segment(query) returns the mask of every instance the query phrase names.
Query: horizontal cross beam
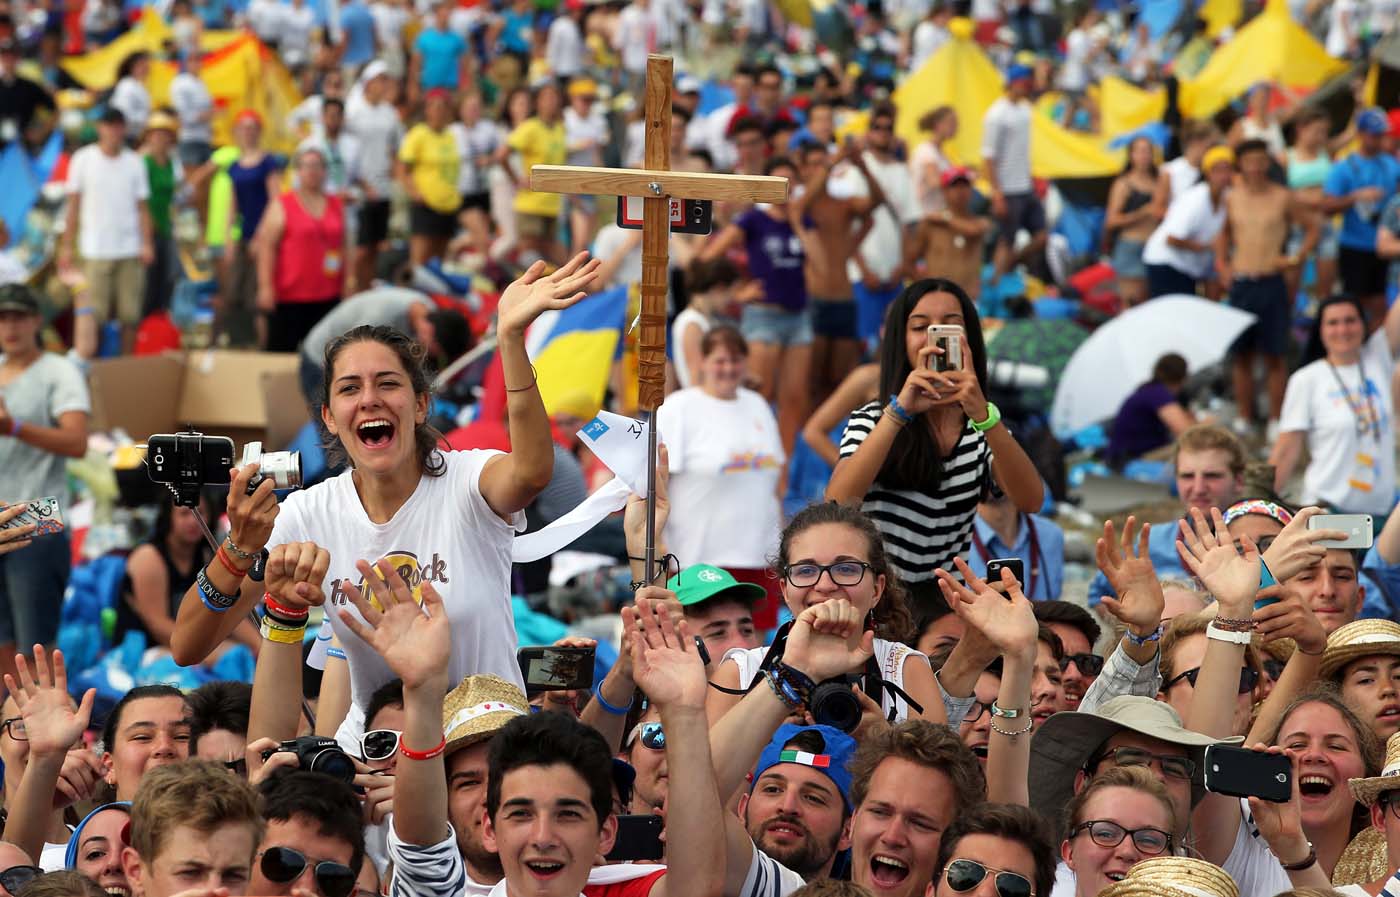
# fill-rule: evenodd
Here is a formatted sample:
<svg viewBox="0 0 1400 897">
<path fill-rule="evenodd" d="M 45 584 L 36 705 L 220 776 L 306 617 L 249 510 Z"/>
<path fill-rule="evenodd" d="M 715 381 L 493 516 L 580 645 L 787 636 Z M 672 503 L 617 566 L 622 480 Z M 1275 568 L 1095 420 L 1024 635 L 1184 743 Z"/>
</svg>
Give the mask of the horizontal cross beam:
<svg viewBox="0 0 1400 897">
<path fill-rule="evenodd" d="M 530 189 L 537 192 L 650 197 L 779 203 L 785 202 L 788 195 L 788 180 L 782 177 L 729 175 L 711 173 L 571 166 L 534 165 L 530 173 Z"/>
</svg>

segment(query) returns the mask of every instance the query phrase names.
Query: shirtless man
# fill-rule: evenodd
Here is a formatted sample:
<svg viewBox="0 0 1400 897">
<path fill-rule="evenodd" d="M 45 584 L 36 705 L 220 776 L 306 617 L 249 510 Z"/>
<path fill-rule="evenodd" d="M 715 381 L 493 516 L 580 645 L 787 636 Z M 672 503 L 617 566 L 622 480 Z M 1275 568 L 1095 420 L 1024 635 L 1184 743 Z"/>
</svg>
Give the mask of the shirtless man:
<svg viewBox="0 0 1400 897">
<path fill-rule="evenodd" d="M 820 404 L 860 361 L 861 347 L 856 335 L 856 312 L 846 264 L 872 226 L 871 210 L 884 199 L 879 184 L 869 174 L 859 150 L 850 144 L 835 161 L 853 169 L 844 176 L 839 172 L 833 177 L 834 163 L 825 145 L 811 140 L 801 147 L 799 161 L 804 188 L 795 202 L 793 221 L 802 221 L 807 246 L 805 273 L 812 310 L 814 336 L 811 370 L 814 401 Z M 854 196 L 845 178 L 855 174 L 864 178 L 868 196 Z"/>
<path fill-rule="evenodd" d="M 1286 362 L 1292 305 L 1283 274 L 1297 265 L 1314 250 L 1319 234 L 1316 218 L 1297 205 L 1289 189 L 1268 179 L 1270 160 L 1268 146 L 1261 140 L 1246 140 L 1237 147 L 1238 184 L 1224 196 L 1226 221 L 1218 236 L 1215 253 L 1217 272 L 1223 287 L 1229 290 L 1229 304 L 1257 315 L 1257 321 L 1237 339 L 1233 347 L 1233 390 L 1241 420 L 1255 423 L 1254 361 L 1261 354 L 1266 361 L 1269 410 L 1266 439 L 1271 444 L 1276 436 L 1288 374 Z M 1304 241 L 1295 257 L 1282 254 L 1292 225 L 1304 228 Z"/>
<path fill-rule="evenodd" d="M 925 263 L 924 277 L 944 277 L 960 286 L 975 300 L 979 297 L 984 240 L 992 226 L 992 221 L 971 212 L 972 184 L 970 170 L 960 167 L 953 167 L 944 171 L 940 180 L 946 204 L 946 209 L 922 219 L 908 248 L 906 259 L 907 271 L 913 272 L 921 255 Z"/>
</svg>

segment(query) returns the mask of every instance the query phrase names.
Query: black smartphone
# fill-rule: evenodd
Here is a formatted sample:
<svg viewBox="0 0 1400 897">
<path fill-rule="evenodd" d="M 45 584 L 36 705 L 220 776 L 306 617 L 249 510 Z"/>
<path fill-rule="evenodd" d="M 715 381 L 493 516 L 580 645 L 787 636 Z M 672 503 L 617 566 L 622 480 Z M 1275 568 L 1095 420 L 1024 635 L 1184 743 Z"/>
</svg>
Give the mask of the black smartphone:
<svg viewBox="0 0 1400 897">
<path fill-rule="evenodd" d="M 1288 755 L 1260 752 L 1228 745 L 1208 745 L 1205 752 L 1204 786 L 1209 792 L 1238 797 L 1255 797 L 1275 803 L 1286 803 L 1292 798 L 1293 788 L 1292 778 L 1293 774 L 1292 763 Z"/>
<path fill-rule="evenodd" d="M 190 432 L 172 434 L 158 434 L 148 437 L 146 455 L 148 474 L 153 481 L 161 483 L 185 484 L 228 485 L 229 471 L 234 465 L 234 444 L 230 438 Z"/>
<path fill-rule="evenodd" d="M 594 680 L 595 648 L 539 646 L 527 646 L 519 649 L 516 656 L 528 693 L 562 690 L 591 690 Z"/>
<path fill-rule="evenodd" d="M 661 816 L 649 814 L 645 815 L 621 815 L 617 817 L 617 833 L 613 848 L 606 856 L 607 861 L 658 861 L 664 858 L 664 845 L 660 838 L 665 824 Z"/>
<path fill-rule="evenodd" d="M 994 590 L 1001 591 L 1005 588 L 1002 581 L 1001 571 L 1008 568 L 1018 583 L 1024 583 L 1024 565 L 1022 559 L 1014 557 L 1007 558 L 988 559 L 985 580 Z"/>
</svg>

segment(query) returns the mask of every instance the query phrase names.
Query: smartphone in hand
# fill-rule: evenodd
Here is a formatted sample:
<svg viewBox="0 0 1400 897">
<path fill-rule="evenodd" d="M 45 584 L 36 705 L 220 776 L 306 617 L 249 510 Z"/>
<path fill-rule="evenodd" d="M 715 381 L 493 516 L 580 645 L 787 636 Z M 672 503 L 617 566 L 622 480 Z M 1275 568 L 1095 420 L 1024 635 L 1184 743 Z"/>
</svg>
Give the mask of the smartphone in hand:
<svg viewBox="0 0 1400 897">
<path fill-rule="evenodd" d="M 1293 791 L 1293 772 L 1292 761 L 1286 754 L 1261 752 L 1233 746 L 1216 744 L 1205 747 L 1204 784 L 1207 791 L 1237 797 L 1255 797 L 1275 803 L 1285 803 L 1291 800 Z"/>
<path fill-rule="evenodd" d="M 532 694 L 545 691 L 574 690 L 587 690 L 592 688 L 594 677 L 594 665 L 595 649 L 591 647 L 526 646 L 518 649 L 517 658 L 527 691 Z"/>
</svg>

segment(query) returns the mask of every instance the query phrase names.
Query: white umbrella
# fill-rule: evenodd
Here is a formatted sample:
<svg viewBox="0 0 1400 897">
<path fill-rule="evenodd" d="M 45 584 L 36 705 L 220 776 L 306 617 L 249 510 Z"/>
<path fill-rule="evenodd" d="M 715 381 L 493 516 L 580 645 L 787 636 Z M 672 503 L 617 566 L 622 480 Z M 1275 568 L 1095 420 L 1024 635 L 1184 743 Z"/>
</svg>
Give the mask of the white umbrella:
<svg viewBox="0 0 1400 897">
<path fill-rule="evenodd" d="M 1257 319 L 1255 315 L 1220 303 L 1185 294 L 1156 298 L 1129 309 L 1095 331 L 1073 354 L 1059 381 L 1051 414 L 1052 431 L 1063 436 L 1115 415 L 1123 401 L 1150 377 L 1156 361 L 1170 351 L 1184 356 L 1192 373 L 1220 361 L 1237 337 Z"/>
</svg>

